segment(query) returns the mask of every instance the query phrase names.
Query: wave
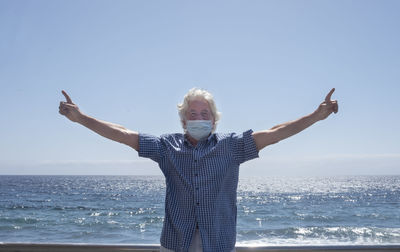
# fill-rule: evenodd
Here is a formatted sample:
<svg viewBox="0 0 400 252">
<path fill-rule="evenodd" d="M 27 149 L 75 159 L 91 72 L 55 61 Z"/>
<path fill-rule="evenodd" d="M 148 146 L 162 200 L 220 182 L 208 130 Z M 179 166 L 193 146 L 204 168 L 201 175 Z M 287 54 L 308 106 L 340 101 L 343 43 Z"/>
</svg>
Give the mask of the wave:
<svg viewBox="0 0 400 252">
<path fill-rule="evenodd" d="M 270 229 L 258 230 L 238 231 L 238 242 L 245 245 L 254 244 L 258 246 L 281 245 L 350 245 L 357 244 L 361 245 L 384 244 L 400 244 L 400 228 L 365 227 L 298 227 L 294 228 Z"/>
</svg>

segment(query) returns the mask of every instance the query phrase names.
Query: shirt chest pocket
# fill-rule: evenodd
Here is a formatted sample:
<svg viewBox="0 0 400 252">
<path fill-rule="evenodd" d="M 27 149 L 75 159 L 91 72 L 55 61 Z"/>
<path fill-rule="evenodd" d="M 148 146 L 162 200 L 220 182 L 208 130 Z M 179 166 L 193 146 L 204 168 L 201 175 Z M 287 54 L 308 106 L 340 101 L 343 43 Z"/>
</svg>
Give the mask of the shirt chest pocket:
<svg viewBox="0 0 400 252">
<path fill-rule="evenodd" d="M 215 179 L 220 180 L 232 167 L 232 163 L 233 159 L 232 154 L 231 152 L 222 150 L 221 149 L 217 149 L 215 150 L 210 152 L 206 155 L 201 158 L 200 160 L 200 164 L 201 168 L 206 175 L 211 179 Z"/>
</svg>

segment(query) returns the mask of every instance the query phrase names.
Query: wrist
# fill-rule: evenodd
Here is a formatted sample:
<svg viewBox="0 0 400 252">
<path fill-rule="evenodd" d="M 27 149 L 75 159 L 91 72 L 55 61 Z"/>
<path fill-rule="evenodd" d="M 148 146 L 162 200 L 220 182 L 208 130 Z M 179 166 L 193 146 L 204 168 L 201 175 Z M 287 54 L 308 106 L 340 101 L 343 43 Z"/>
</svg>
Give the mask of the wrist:
<svg viewBox="0 0 400 252">
<path fill-rule="evenodd" d="M 88 116 L 82 113 L 78 113 L 76 118 L 76 122 L 80 124 L 84 124 L 85 121 L 87 121 Z"/>
<path fill-rule="evenodd" d="M 314 111 L 314 112 L 309 115 L 311 120 L 313 121 L 313 123 L 317 122 L 321 120 L 322 120 L 322 119 L 319 112 L 318 113 L 318 109 Z"/>
</svg>

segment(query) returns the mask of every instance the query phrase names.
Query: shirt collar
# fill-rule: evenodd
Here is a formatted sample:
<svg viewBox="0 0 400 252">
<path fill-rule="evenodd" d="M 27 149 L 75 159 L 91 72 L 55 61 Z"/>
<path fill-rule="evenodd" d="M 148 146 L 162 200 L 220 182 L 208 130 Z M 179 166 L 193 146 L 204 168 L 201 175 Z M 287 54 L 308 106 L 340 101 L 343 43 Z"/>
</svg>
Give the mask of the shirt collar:
<svg viewBox="0 0 400 252">
<path fill-rule="evenodd" d="M 212 141 L 213 139 L 217 140 L 217 136 L 216 133 L 211 133 L 208 137 L 207 139 L 199 141 L 198 142 L 197 147 L 200 143 L 201 145 L 203 142 L 207 142 L 205 143 Z M 191 142 L 190 142 L 188 138 L 187 133 L 185 133 L 184 136 L 184 141 L 191 146 L 193 146 Z"/>
</svg>

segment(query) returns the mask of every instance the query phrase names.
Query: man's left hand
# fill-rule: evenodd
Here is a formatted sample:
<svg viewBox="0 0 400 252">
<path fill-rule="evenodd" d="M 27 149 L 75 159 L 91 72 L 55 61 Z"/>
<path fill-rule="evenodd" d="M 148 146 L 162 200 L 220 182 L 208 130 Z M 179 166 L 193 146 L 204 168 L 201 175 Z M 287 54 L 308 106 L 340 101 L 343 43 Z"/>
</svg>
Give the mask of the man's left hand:
<svg viewBox="0 0 400 252">
<path fill-rule="evenodd" d="M 327 95 L 324 102 L 321 103 L 318 108 L 315 112 L 317 115 L 319 120 L 323 120 L 327 118 L 332 112 L 337 113 L 338 111 L 338 104 L 337 100 L 331 100 L 331 97 L 333 93 L 335 90 L 335 88 L 333 88 Z"/>
</svg>

